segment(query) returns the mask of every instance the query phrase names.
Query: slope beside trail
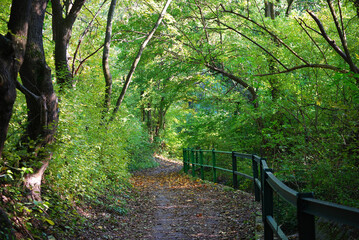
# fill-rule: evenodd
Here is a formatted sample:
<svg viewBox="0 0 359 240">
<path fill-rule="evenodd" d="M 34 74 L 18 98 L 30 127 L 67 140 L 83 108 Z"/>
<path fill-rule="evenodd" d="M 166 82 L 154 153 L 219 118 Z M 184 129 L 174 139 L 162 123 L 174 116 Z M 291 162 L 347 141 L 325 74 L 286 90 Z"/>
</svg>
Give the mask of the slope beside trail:
<svg viewBox="0 0 359 240">
<path fill-rule="evenodd" d="M 131 180 L 136 190 L 136 197 L 128 202 L 129 212 L 123 216 L 115 216 L 108 213 L 97 214 L 99 218 L 95 227 L 80 236 L 79 239 L 158 239 L 162 240 L 181 239 L 253 239 L 255 230 L 255 214 L 258 210 L 251 195 L 241 191 L 235 191 L 231 188 L 211 183 L 206 183 L 200 180 L 194 180 L 187 175 L 180 172 L 183 165 L 179 162 L 167 159 L 157 159 L 159 166 L 155 168 L 139 171 L 134 173 Z"/>
</svg>

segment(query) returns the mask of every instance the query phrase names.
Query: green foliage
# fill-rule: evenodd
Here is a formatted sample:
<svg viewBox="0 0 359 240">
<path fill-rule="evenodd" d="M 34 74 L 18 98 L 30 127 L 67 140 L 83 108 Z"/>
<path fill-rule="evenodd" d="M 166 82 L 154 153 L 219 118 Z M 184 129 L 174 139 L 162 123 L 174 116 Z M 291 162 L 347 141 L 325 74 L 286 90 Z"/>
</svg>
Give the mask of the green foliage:
<svg viewBox="0 0 359 240">
<path fill-rule="evenodd" d="M 127 141 L 128 145 L 125 149 L 129 156 L 128 170 L 133 171 L 157 166 L 157 164 L 153 158 L 153 145 L 149 141 L 149 136 L 142 125 L 142 123 L 138 121 L 138 119 L 133 118 L 128 120 L 126 126 L 128 137 Z M 137 123 L 133 125 L 133 123 Z"/>
<path fill-rule="evenodd" d="M 107 124 L 105 119 L 102 118 L 103 112 L 98 96 L 96 85 L 78 84 L 75 91 L 70 89 L 62 98 L 60 105 L 61 110 L 60 115 L 59 132 L 57 142 L 58 148 L 61 149 L 54 157 L 53 164 L 50 165 L 48 177 L 54 182 L 54 188 L 56 188 L 69 198 L 74 197 L 95 198 L 99 192 L 103 192 L 108 188 L 124 185 L 128 176 L 127 171 L 128 154 L 125 149 L 127 145 L 128 132 L 123 129 L 127 126 L 120 122 L 114 122 Z"/>
<path fill-rule="evenodd" d="M 11 1 L 9 0 L 1 0 L 0 3 L 0 4 L 2 7 L 1 11 L 0 12 L 0 34 L 5 35 L 6 35 L 7 31 L 8 31 L 7 26 L 7 22 L 9 21 L 10 9 L 11 5 Z"/>
</svg>

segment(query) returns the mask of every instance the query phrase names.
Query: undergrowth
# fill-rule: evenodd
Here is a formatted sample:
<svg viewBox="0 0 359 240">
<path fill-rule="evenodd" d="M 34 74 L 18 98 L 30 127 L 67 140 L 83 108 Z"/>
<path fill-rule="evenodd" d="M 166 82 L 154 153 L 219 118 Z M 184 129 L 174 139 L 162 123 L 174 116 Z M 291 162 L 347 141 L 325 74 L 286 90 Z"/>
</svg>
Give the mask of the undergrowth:
<svg viewBox="0 0 359 240">
<path fill-rule="evenodd" d="M 120 214 L 127 214 L 126 202 L 132 197 L 132 187 L 128 180 L 130 175 L 129 171 L 154 166 L 152 145 L 148 142 L 149 138 L 141 123 L 124 108 L 118 117 L 112 122 L 108 122 L 109 116 L 105 115 L 101 103 L 101 98 L 95 90 L 101 87 L 83 83 L 77 85 L 75 89 L 63 93 L 59 102 L 60 116 L 55 143 L 51 147 L 53 154 L 50 164 L 45 173 L 45 177 L 42 186 L 42 201 L 38 202 L 28 199 L 28 194 L 22 183 L 23 177 L 28 173 L 32 173 L 32 168 L 20 163 L 27 153 L 21 147 L 21 137 L 25 129 L 24 125 L 26 117 L 24 99 L 19 94 L 11 124 L 3 160 L 0 164 L 0 173 L 1 195 L 0 206 L 11 220 L 16 238 L 21 239 L 61 239 L 72 238 L 76 233 L 89 224 L 87 217 L 81 209 L 94 208 L 105 208 Z M 0 233 L 1 239 L 11 239 L 11 234 Z"/>
</svg>

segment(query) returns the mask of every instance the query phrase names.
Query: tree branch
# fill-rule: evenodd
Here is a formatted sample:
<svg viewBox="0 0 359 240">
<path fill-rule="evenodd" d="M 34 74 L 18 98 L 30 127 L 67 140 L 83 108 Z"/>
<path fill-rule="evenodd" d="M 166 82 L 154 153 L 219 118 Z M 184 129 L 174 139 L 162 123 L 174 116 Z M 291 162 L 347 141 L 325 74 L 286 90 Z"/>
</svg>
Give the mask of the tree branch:
<svg viewBox="0 0 359 240">
<path fill-rule="evenodd" d="M 108 0 L 104 0 L 103 2 L 96 13 L 95 14 L 85 29 L 82 33 L 78 41 L 78 43 L 73 57 L 72 68 L 72 74 L 74 77 L 75 69 L 75 62 L 77 55 L 78 52 L 82 43 L 84 37 L 88 32 L 90 28 L 93 24 L 93 23 L 103 6 L 107 1 Z"/>
<path fill-rule="evenodd" d="M 301 19 L 299 20 L 302 22 L 298 22 L 300 21 L 296 18 L 295 18 L 297 22 L 299 25 L 311 40 L 315 45 L 317 48 L 321 53 L 323 57 L 326 64 L 327 64 L 327 60 L 325 55 L 324 53 L 317 43 L 312 37 L 309 33 L 303 26 L 302 24 L 305 24 L 303 25 L 307 26 L 305 22 Z"/>
<path fill-rule="evenodd" d="M 124 96 L 131 81 L 132 77 L 139 62 L 141 58 L 143 52 L 145 48 L 153 36 L 155 32 L 161 23 L 170 4 L 172 0 L 167 0 L 167 1 L 160 14 L 155 25 L 144 41 L 141 45 L 137 55 L 126 78 L 125 83 L 123 87 L 119 97 L 116 103 L 116 106 L 113 111 L 113 114 L 110 120 L 111 121 L 113 120 L 124 98 Z"/>
<path fill-rule="evenodd" d="M 80 63 L 75 72 L 75 74 L 76 76 L 79 70 L 83 64 L 85 62 L 91 57 L 94 55 L 103 48 L 104 45 L 101 45 L 99 48 L 89 55 L 84 59 L 81 61 L 80 62 Z"/>
<path fill-rule="evenodd" d="M 305 60 L 297 53 L 285 43 L 275 34 L 266 27 L 258 23 L 252 19 L 241 14 L 235 12 L 231 10 L 226 10 L 222 4 L 220 4 L 224 12 L 230 13 L 249 21 L 265 31 L 266 32 L 272 37 L 286 48 L 295 56 L 299 59 L 306 64 L 310 64 Z"/>
<path fill-rule="evenodd" d="M 24 95 L 34 98 L 35 100 L 39 102 L 40 101 L 40 97 L 35 94 L 28 89 L 24 86 L 17 80 L 16 81 L 16 88 L 21 91 Z"/>
<path fill-rule="evenodd" d="M 288 68 L 278 59 L 271 53 L 266 49 L 262 46 L 256 42 L 255 41 L 244 34 L 233 28 L 224 23 L 217 20 L 219 23 L 225 26 L 229 29 L 235 32 L 248 40 L 260 48 L 266 53 L 269 55 L 276 61 L 284 68 L 287 70 Z"/>
<path fill-rule="evenodd" d="M 292 68 L 288 69 L 284 71 L 273 73 L 259 74 L 253 75 L 258 77 L 275 75 L 292 72 L 299 69 L 308 68 L 314 68 L 327 69 L 342 73 L 350 73 L 349 71 L 333 66 L 325 64 L 307 64 L 309 65 L 304 65 L 296 66 Z"/>
<path fill-rule="evenodd" d="M 356 73 L 359 73 L 359 69 L 357 68 L 353 62 L 348 49 L 345 31 L 343 27 L 343 29 L 341 29 L 335 11 L 331 2 L 331 0 L 327 0 L 328 5 L 330 9 L 334 22 L 337 29 L 338 34 L 340 38 L 346 57 L 346 59 L 344 59 L 349 65 L 351 70 Z M 339 4 L 339 8 L 341 11 L 340 6 L 340 2 Z"/>
<path fill-rule="evenodd" d="M 70 10 L 68 16 L 67 14 L 66 20 L 65 20 L 68 25 L 68 26 L 72 26 L 74 23 L 83 5 L 85 4 L 86 0 L 75 0 Z"/>
<path fill-rule="evenodd" d="M 257 97 L 257 95 L 255 89 L 240 78 L 230 73 L 225 71 L 224 69 L 218 68 L 214 66 L 209 64 L 210 63 L 206 63 L 205 66 L 210 69 L 216 72 L 220 73 L 225 76 L 231 79 L 242 86 L 242 87 L 246 89 L 251 93 L 252 97 L 252 101 L 254 101 Z"/>
<path fill-rule="evenodd" d="M 334 21 L 336 22 L 337 29 L 343 45 L 345 53 L 341 50 L 339 46 L 336 44 L 334 40 L 330 39 L 325 30 L 323 25 L 316 15 L 310 11 L 306 10 L 315 21 L 320 30 L 321 34 L 323 37 L 329 44 L 342 58 L 345 62 L 347 62 L 351 70 L 355 73 L 359 73 L 359 67 L 355 66 L 349 54 L 348 47 L 347 49 L 346 41 L 342 33 L 340 33 L 341 31 L 334 12 L 332 13 Z"/>
<path fill-rule="evenodd" d="M 307 11 L 312 18 L 313 18 L 320 30 L 321 34 L 323 37 L 336 52 L 346 61 L 347 61 L 347 57 L 346 55 L 339 47 L 335 42 L 334 40 L 330 39 L 325 30 L 323 25 L 320 20 L 319 20 L 315 14 L 308 10 Z"/>
</svg>

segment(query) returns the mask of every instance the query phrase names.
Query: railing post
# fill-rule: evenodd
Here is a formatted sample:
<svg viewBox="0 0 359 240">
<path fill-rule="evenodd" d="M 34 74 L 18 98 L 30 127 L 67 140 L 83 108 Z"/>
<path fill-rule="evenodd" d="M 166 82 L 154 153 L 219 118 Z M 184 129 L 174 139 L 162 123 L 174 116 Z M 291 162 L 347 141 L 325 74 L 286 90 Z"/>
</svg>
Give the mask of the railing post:
<svg viewBox="0 0 359 240">
<path fill-rule="evenodd" d="M 200 157 L 200 167 L 201 175 L 201 179 L 204 180 L 204 174 L 203 159 L 203 152 L 200 148 L 199 152 L 200 150 L 199 155 L 200 153 L 199 159 Z"/>
<path fill-rule="evenodd" d="M 315 217 L 312 215 L 308 214 L 304 212 L 305 206 L 305 202 L 304 204 L 303 198 L 312 198 L 314 197 L 313 193 L 298 193 L 297 196 L 297 217 L 298 223 L 299 239 L 302 240 L 311 239 L 315 239 Z"/>
<path fill-rule="evenodd" d="M 238 178 L 236 173 L 237 169 L 237 159 L 235 155 L 235 153 L 236 152 L 232 151 L 232 164 L 233 180 L 233 188 L 238 189 Z"/>
<path fill-rule="evenodd" d="M 216 162 L 215 149 L 212 149 L 212 157 L 213 173 L 213 182 L 215 182 L 216 184 L 217 180 Z"/>
<path fill-rule="evenodd" d="M 260 200 L 260 190 L 258 186 L 257 185 L 256 181 L 258 178 L 258 164 L 255 159 L 254 155 L 252 155 L 252 163 L 253 179 L 254 189 L 255 197 L 255 201 L 259 202 Z"/>
<path fill-rule="evenodd" d="M 194 151 L 195 150 L 191 149 L 191 156 L 192 170 L 192 175 L 194 178 L 195 174 L 195 164 L 194 163 L 195 159 L 194 155 Z"/>
<path fill-rule="evenodd" d="M 198 150 L 195 150 L 195 164 L 196 162 L 195 167 L 195 171 L 194 172 L 198 169 L 198 165 L 196 165 L 200 162 L 199 161 L 198 157 L 199 159 L 198 154 Z"/>
<path fill-rule="evenodd" d="M 187 153 L 186 148 L 183 148 L 183 168 L 185 173 L 187 173 Z"/>
<path fill-rule="evenodd" d="M 262 219 L 264 227 L 264 240 L 273 240 L 273 231 L 267 221 L 267 216 L 273 216 L 273 191 L 270 186 L 267 182 L 268 172 L 272 172 L 272 169 L 266 168 L 264 168 L 262 162 L 263 164 L 264 159 L 261 159 L 261 176 L 262 196 Z"/>
<path fill-rule="evenodd" d="M 188 171 L 191 167 L 191 148 L 187 148 L 187 173 Z"/>
</svg>

